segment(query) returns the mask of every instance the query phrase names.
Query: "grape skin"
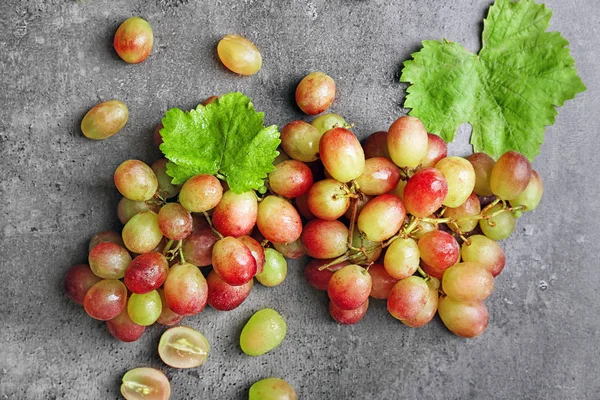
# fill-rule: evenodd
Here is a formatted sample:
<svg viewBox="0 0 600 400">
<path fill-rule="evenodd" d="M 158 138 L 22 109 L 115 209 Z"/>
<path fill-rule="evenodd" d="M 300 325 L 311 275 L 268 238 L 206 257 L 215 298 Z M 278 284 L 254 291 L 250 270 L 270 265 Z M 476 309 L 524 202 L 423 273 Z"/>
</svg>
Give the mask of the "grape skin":
<svg viewBox="0 0 600 400">
<path fill-rule="evenodd" d="M 169 308 L 179 315 L 186 316 L 198 314 L 203 310 L 206 304 L 208 291 L 206 280 L 197 267 L 189 263 L 183 263 L 172 266 L 164 284 L 164 294 Z"/>
<path fill-rule="evenodd" d="M 368 272 L 362 267 L 356 264 L 352 264 L 343 267 L 334 273 L 330 279 L 327 290 L 330 300 L 338 307 L 344 310 L 354 310 L 361 306 L 368 298 L 370 294 L 372 285 L 372 279 Z"/>
</svg>

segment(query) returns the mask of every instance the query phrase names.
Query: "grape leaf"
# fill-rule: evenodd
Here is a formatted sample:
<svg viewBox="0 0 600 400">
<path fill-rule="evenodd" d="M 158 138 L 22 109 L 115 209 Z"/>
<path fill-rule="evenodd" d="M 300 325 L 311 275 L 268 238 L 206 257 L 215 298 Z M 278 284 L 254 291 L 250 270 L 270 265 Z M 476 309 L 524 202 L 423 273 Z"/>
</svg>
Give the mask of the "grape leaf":
<svg viewBox="0 0 600 400">
<path fill-rule="evenodd" d="M 412 55 L 413 59 L 405 62 L 400 81 L 410 83 L 404 105 L 411 109 L 410 114 L 422 120 L 428 131 L 438 134 L 447 141 L 452 141 L 459 125 L 468 121 L 472 127 L 471 142 L 476 152 L 485 152 L 495 158 L 510 150 L 519 151 L 531 160 L 538 154 L 544 135 L 545 127 L 555 122 L 556 108 L 586 89 L 578 75 L 568 48 L 569 42 L 557 32 L 546 32 L 552 13 L 550 9 L 532 0 L 523 0 L 516 2 L 509 0 L 497 0 L 490 8 L 484 26 L 481 51 L 476 55 L 466 50 L 459 44 L 447 41 L 424 41 L 422 50 Z"/>
<path fill-rule="evenodd" d="M 264 114 L 255 111 L 250 99 L 239 92 L 226 94 L 207 106 L 200 105 L 194 110 L 187 112 L 174 108 L 167 111 L 162 121 L 164 127 L 160 131 L 163 141 L 160 147 L 168 160 L 167 167 L 167 174 L 172 177 L 173 184 L 181 184 L 194 175 L 200 174 L 223 175 L 232 191 L 238 193 L 261 188 L 268 173 L 274 169 L 272 162 L 278 154 L 277 148 L 280 142 L 277 126 L 263 127 Z"/>
</svg>

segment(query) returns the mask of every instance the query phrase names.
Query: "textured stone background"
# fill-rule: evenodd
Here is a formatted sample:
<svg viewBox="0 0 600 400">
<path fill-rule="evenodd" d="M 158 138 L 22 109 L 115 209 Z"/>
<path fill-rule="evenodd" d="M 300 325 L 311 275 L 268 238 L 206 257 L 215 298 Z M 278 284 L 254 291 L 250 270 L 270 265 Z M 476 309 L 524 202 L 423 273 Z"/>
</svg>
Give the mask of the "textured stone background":
<svg viewBox="0 0 600 400">
<path fill-rule="evenodd" d="M 546 0 L 555 13 L 551 25 L 569 40 L 578 70 L 589 90 L 562 107 L 534 164 L 545 181 L 545 198 L 537 211 L 521 218 L 514 236 L 503 242 L 508 264 L 487 303 L 491 322 L 484 335 L 469 341 L 451 335 L 437 319 L 420 330 L 406 328 L 387 314 L 384 303 L 373 301 L 365 319 L 355 326 L 342 328 L 329 319 L 325 294 L 312 291 L 303 280 L 301 263 L 291 263 L 286 282 L 273 290 L 257 285 L 249 299 L 237 310 L 223 314 L 210 309 L 184 322 L 206 334 L 213 348 L 207 364 L 192 370 L 174 370 L 160 363 L 156 348 L 162 328 L 154 327 L 136 344 L 121 344 L 112 338 L 102 322 L 93 320 L 62 295 L 62 279 L 69 266 L 86 260 L 88 239 L 96 232 L 119 227 L 115 210 L 119 196 L 111 181 L 117 164 L 130 157 L 152 162 L 158 155 L 151 145 L 151 133 L 168 107 L 191 108 L 210 95 L 239 90 L 250 96 L 269 124 L 282 125 L 293 119 L 305 118 L 293 104 L 293 91 L 300 78 L 312 70 L 324 70 L 336 80 L 339 95 L 332 109 L 354 123 L 359 137 L 386 128 L 400 114 L 405 87 L 397 82 L 401 63 L 420 47 L 420 40 L 449 38 L 476 52 L 480 45 L 481 23 L 491 0 L 360 1 L 356 0 L 271 1 L 105 0 L 5 0 L 0 3 L 0 105 L 0 154 L 1 166 L 0 249 L 2 293 L 0 297 L 0 397 L 14 399 L 117 399 L 121 375 L 128 369 L 142 365 L 158 367 L 169 375 L 175 398 L 244 399 L 252 382 L 273 375 L 287 379 L 304 399 L 364 399 L 425 398 L 472 399 L 597 399 L 600 395 L 598 260 L 599 187 L 598 140 L 600 90 L 598 0 Z M 244 356 L 236 343 L 242 326 L 251 313 L 265 306 L 277 308 L 288 320 L 288 336 L 278 349 L 257 359 Z M 119 23 L 133 14 L 147 18 L 154 28 L 155 46 L 150 58 L 140 65 L 125 65 L 112 50 L 112 37 Z M 258 45 L 265 61 L 262 71 L 245 79 L 226 71 L 217 61 L 215 48 L 219 38 L 228 33 L 243 33 Z M 96 103 L 114 98 L 127 102 L 131 117 L 125 129 L 109 140 L 97 142 L 84 139 L 78 127 L 85 112 Z M 465 133 L 453 151 L 463 153 L 468 150 Z"/>
</svg>

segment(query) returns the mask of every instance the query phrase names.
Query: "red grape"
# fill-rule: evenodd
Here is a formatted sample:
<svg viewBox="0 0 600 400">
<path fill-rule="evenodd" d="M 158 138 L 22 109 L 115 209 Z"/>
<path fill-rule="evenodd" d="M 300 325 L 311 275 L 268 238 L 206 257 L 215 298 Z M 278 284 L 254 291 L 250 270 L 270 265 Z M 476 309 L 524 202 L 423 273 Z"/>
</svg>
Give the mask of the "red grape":
<svg viewBox="0 0 600 400">
<path fill-rule="evenodd" d="M 359 265 L 352 264 L 343 267 L 333 274 L 329 282 L 327 291 L 331 302 L 340 308 L 346 310 L 352 310 L 357 308 L 366 302 L 371 292 L 372 282 L 371 277 L 367 271 Z"/>
<path fill-rule="evenodd" d="M 140 255 L 134 258 L 125 272 L 124 283 L 131 292 L 141 294 L 147 293 L 157 289 L 163 284 L 167 276 L 169 268 L 168 262 L 164 256 L 157 252 L 148 252 Z"/>
<path fill-rule="evenodd" d="M 123 22 L 116 31 L 114 38 L 114 48 L 118 55 L 126 62 L 136 64 L 146 60 L 152 49 L 154 40 L 152 28 L 147 21 L 139 17 L 130 17 Z"/>
<path fill-rule="evenodd" d="M 436 230 L 423 235 L 419 240 L 418 245 L 421 259 L 428 265 L 433 268 L 439 270 L 444 270 L 458 262 L 460 254 L 460 248 L 455 238 L 447 232 Z"/>
<path fill-rule="evenodd" d="M 334 260 L 330 259 L 311 259 L 305 267 L 304 276 L 308 283 L 317 290 L 327 291 L 330 279 L 334 272 L 345 266 L 350 264 L 347 260 L 333 265 L 319 271 L 320 267 Z"/>
<path fill-rule="evenodd" d="M 448 184 L 443 174 L 435 168 L 425 168 L 418 171 L 409 179 L 404 188 L 403 197 L 404 204 L 408 213 L 418 217 L 427 217 L 441 207 L 448 192 Z"/>
<path fill-rule="evenodd" d="M 330 107 L 335 98 L 336 88 L 334 80 L 329 76 L 322 72 L 312 72 L 303 78 L 296 88 L 295 95 L 296 102 L 299 108 L 305 113 L 310 115 L 314 115 L 322 113 Z"/>
<path fill-rule="evenodd" d="M 168 305 L 171 310 L 176 313 L 183 316 L 195 315 L 202 311 L 206 305 L 208 290 L 206 280 L 198 268 L 190 263 L 183 263 L 172 266 L 164 284 L 164 295 Z"/>
<path fill-rule="evenodd" d="M 77 264 L 70 268 L 65 277 L 64 284 L 65 294 L 72 300 L 79 305 L 83 305 L 85 296 L 91 286 L 103 279 L 94 274 L 88 264 Z"/>
<path fill-rule="evenodd" d="M 223 195 L 221 200 L 216 206 L 212 215 L 212 221 L 215 229 L 225 236 L 232 236 L 237 237 L 247 235 L 251 233 L 257 219 L 258 207 L 257 197 L 253 191 L 238 193 L 228 190 Z"/>
<path fill-rule="evenodd" d="M 204 228 L 191 233 L 190 235 L 183 240 L 181 251 L 186 261 L 200 267 L 208 266 L 212 264 L 212 252 L 214 244 L 219 240 L 219 236 L 210 228 Z"/>
<path fill-rule="evenodd" d="M 118 316 L 106 322 L 109 332 L 117 339 L 124 342 L 133 342 L 139 339 L 143 334 L 145 330 L 145 326 L 138 325 L 131 320 L 126 309 L 124 309 Z"/>
<path fill-rule="evenodd" d="M 370 296 L 376 299 L 387 299 L 392 288 L 398 280 L 387 273 L 383 265 L 384 264 L 376 263 L 371 265 L 368 269 L 369 274 L 371 275 L 372 281 L 372 286 Z"/>
<path fill-rule="evenodd" d="M 128 251 L 123 247 L 117 244 L 110 242 L 103 242 L 95 246 L 91 251 L 88 258 L 89 265 L 94 274 L 105 279 L 119 279 L 123 277 L 128 266 L 132 260 Z"/>
<path fill-rule="evenodd" d="M 331 300 L 329 304 L 329 308 L 330 314 L 335 321 L 341 324 L 346 325 L 350 325 L 355 324 L 361 320 L 364 316 L 368 308 L 369 298 L 361 305 L 358 308 L 350 310 L 343 309 L 339 307 Z"/>
<path fill-rule="evenodd" d="M 202 212 L 210 210 L 216 206 L 222 198 L 223 192 L 223 188 L 218 179 L 211 175 L 201 174 L 188 179 L 181 188 L 179 195 L 179 201 L 181 205 L 191 212 Z"/>
<path fill-rule="evenodd" d="M 84 299 L 84 306 L 85 310 L 92 318 L 100 320 L 109 320 L 118 316 L 125 308 L 127 301 L 127 289 L 121 281 L 114 279 L 104 279 L 91 286 L 87 292 Z"/>
<path fill-rule="evenodd" d="M 392 316 L 400 320 L 404 320 L 413 318 L 419 314 L 426 305 L 429 295 L 429 287 L 424 279 L 416 276 L 413 276 L 399 281 L 391 289 L 387 302 L 387 306 L 388 310 Z"/>
<path fill-rule="evenodd" d="M 189 211 L 187 211 L 184 207 L 177 203 L 167 203 L 162 207 L 158 213 L 158 221 L 160 230 L 166 238 L 173 240 L 181 240 L 187 237 L 191 233 L 193 225 L 192 217 Z"/>
<path fill-rule="evenodd" d="M 214 271 L 228 284 L 235 286 L 243 285 L 253 278 L 257 271 L 257 263 L 251 252 L 246 245 L 239 240 L 233 237 L 226 237 L 217 241 L 213 247 L 212 258 Z"/>
<path fill-rule="evenodd" d="M 253 286 L 253 280 L 251 279 L 243 285 L 232 286 L 226 282 L 213 270 L 207 275 L 208 293 L 208 305 L 217 310 L 224 311 L 228 311 L 234 309 L 240 305 L 249 295 Z"/>
<path fill-rule="evenodd" d="M 362 192 L 366 195 L 370 195 L 377 196 L 391 191 L 396 188 L 400 179 L 400 171 L 398 167 L 388 159 L 382 157 L 366 158 L 364 171 L 356 180 Z"/>
<path fill-rule="evenodd" d="M 292 204 L 281 198 L 273 195 L 269 195 L 262 200 L 258 206 L 257 225 L 260 232 L 267 240 L 276 243 L 287 243 L 292 242 L 298 239 L 302 231 L 302 222 L 300 216 Z"/>
<path fill-rule="evenodd" d="M 304 162 L 293 160 L 286 160 L 276 165 L 274 170 L 268 176 L 270 189 L 275 193 L 286 198 L 295 198 L 307 193 L 313 182 L 313 177 L 311 169 Z"/>
<path fill-rule="evenodd" d="M 347 249 L 348 228 L 338 220 L 328 221 L 316 219 L 307 223 L 302 232 L 301 239 L 307 254 L 312 257 L 322 259 L 338 257 L 344 253 Z"/>
</svg>

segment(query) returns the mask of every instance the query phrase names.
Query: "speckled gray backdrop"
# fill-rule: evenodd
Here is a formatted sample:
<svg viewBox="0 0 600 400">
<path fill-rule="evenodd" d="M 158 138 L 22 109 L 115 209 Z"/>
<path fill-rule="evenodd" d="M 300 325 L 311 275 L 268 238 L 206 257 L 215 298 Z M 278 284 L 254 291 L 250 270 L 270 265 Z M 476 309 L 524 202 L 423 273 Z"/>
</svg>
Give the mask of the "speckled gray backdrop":
<svg viewBox="0 0 600 400">
<path fill-rule="evenodd" d="M 1 164 L 0 249 L 2 293 L 0 297 L 0 397 L 14 399 L 117 399 L 121 375 L 128 369 L 143 365 L 161 368 L 170 378 L 175 399 L 244 399 L 252 382 L 274 374 L 290 381 L 302 399 L 385 399 L 408 398 L 464 399 L 600 399 L 598 225 L 599 221 L 598 152 L 600 58 L 598 52 L 598 0 L 546 0 L 554 12 L 552 29 L 561 31 L 568 40 L 587 91 L 562 107 L 534 164 L 545 180 L 545 198 L 537 211 L 521 218 L 514 236 L 503 242 L 508 264 L 487 303 L 491 324 L 482 336 L 469 341 L 451 335 L 437 318 L 423 329 L 410 329 L 391 318 L 382 302 L 373 301 L 365 318 L 356 326 L 342 328 L 329 319 L 325 294 L 310 289 L 303 280 L 301 263 L 291 263 L 287 281 L 277 288 L 256 287 L 247 302 L 233 312 L 221 313 L 209 309 L 185 322 L 205 334 L 213 347 L 207 364 L 194 370 L 174 370 L 160 363 L 156 348 L 162 328 L 151 328 L 137 344 L 123 344 L 110 337 L 103 323 L 93 320 L 62 295 L 62 278 L 71 265 L 85 261 L 88 240 L 95 232 L 119 227 L 115 211 L 119 196 L 111 181 L 117 164 L 130 157 L 152 162 L 158 156 L 151 144 L 151 133 L 168 107 L 191 108 L 208 96 L 238 90 L 248 94 L 269 123 L 281 126 L 292 119 L 305 118 L 292 103 L 293 89 L 302 76 L 313 70 L 323 70 L 335 79 L 339 92 L 332 109 L 356 125 L 355 132 L 361 137 L 385 128 L 400 114 L 405 87 L 397 82 L 401 63 L 420 47 L 420 40 L 448 38 L 477 51 L 483 18 L 491 0 L 355 1 L 346 0 L 278 1 L 3 0 L 0 4 L 0 159 Z M 236 343 L 242 326 L 253 311 L 266 306 L 277 308 L 288 320 L 288 335 L 281 346 L 266 356 L 254 358 L 243 355 Z M 150 58 L 140 65 L 125 65 L 112 50 L 112 36 L 120 22 L 134 14 L 147 18 L 154 28 L 155 46 Z M 98 102 L 114 98 L 124 101 L 130 108 L 130 122 L 118 135 L 100 143 L 85 139 L 77 128 L 84 113 Z M 265 65 L 256 76 L 242 78 L 223 69 L 214 52 L 218 40 L 227 33 L 243 33 L 259 46 Z M 468 148 L 465 134 L 453 150 L 461 154 Z"/>
</svg>

